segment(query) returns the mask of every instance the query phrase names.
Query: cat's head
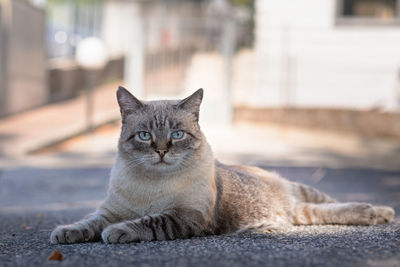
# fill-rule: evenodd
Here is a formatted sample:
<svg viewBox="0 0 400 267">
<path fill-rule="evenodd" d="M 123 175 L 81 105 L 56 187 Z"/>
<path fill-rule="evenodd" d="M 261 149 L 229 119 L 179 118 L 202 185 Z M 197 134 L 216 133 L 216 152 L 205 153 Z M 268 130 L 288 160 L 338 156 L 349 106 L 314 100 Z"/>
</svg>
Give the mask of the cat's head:
<svg viewBox="0 0 400 267">
<path fill-rule="evenodd" d="M 201 157 L 203 147 L 204 138 L 198 123 L 199 117 L 199 110 L 203 95 L 203 90 L 199 89 L 190 96 L 182 100 L 146 101 L 140 101 L 124 88 L 119 86 L 117 93 L 117 97 L 120 108 L 122 120 L 122 128 L 119 143 L 119 153 L 126 160 L 130 167 L 137 168 L 147 172 L 154 172 L 159 173 L 179 171 L 192 166 L 196 164 Z"/>
</svg>

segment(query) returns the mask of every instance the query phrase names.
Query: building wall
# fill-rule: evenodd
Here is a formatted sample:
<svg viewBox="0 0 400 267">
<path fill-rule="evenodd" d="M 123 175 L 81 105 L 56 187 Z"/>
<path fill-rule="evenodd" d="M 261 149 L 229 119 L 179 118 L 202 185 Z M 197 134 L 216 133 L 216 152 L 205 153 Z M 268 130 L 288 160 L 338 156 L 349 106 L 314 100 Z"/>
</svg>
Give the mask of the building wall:
<svg viewBox="0 0 400 267">
<path fill-rule="evenodd" d="M 358 108 L 362 109 L 379 108 L 394 110 L 399 108 L 400 74 L 400 27 L 396 26 L 336 25 L 336 0 L 257 0 L 256 4 L 255 53 L 256 64 L 255 79 L 255 87 L 252 93 L 251 101 L 253 105 L 264 106 L 330 107 L 339 108 Z"/>
<path fill-rule="evenodd" d="M 0 111 L 0 116 L 8 115 L 41 105 L 46 103 L 48 99 L 48 95 L 46 85 L 47 79 L 45 47 L 45 15 L 43 10 L 35 8 L 25 1 L 19 0 L 1 2 L 2 25 L 1 29 L 2 33 L 1 45 L 2 49 L 1 65 L 2 79 L 1 87 L 2 107 Z"/>
</svg>

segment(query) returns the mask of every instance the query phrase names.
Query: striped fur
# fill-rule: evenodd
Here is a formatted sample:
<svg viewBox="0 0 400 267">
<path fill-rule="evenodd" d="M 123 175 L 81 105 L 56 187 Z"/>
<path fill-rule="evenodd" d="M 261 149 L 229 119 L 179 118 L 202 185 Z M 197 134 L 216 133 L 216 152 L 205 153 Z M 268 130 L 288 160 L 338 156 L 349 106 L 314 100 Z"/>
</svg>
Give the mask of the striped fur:
<svg viewBox="0 0 400 267">
<path fill-rule="evenodd" d="M 319 224 L 368 225 L 391 222 L 394 216 L 394 210 L 389 207 L 372 205 L 365 203 L 339 203 L 327 195 L 309 186 L 288 181 L 276 174 L 256 167 L 244 166 L 227 166 L 215 160 L 211 149 L 202 133 L 198 124 L 199 110 L 203 91 L 199 90 L 189 97 L 180 101 L 163 101 L 141 102 L 124 89 L 120 88 L 117 94 L 123 122 L 116 161 L 112 169 L 107 197 L 96 211 L 82 220 L 70 225 L 59 226 L 51 233 L 50 240 L 52 244 L 94 241 L 101 239 L 108 243 L 122 243 L 158 240 L 168 240 L 213 234 L 222 234 L 248 230 L 279 229 L 296 225 Z M 141 131 L 145 131 L 151 134 L 151 140 L 141 140 L 136 133 Z M 181 139 L 172 139 L 171 134 L 179 129 L 185 132 Z M 164 151 L 162 156 L 158 151 Z"/>
<path fill-rule="evenodd" d="M 326 194 L 319 191 L 318 190 L 307 185 L 302 184 L 298 183 L 293 183 L 293 188 L 298 191 L 296 192 L 295 193 L 301 202 L 312 203 L 333 203 L 337 201 Z"/>
<path fill-rule="evenodd" d="M 198 221 L 181 216 L 182 213 L 173 211 L 171 212 L 166 212 L 162 214 L 147 215 L 135 220 L 125 221 L 108 227 L 103 230 L 102 235 L 103 240 L 108 243 L 124 243 L 137 241 L 170 240 L 181 238 L 185 238 L 193 236 L 197 236 L 206 234 L 204 224 L 204 220 L 200 214 L 194 216 Z"/>
</svg>

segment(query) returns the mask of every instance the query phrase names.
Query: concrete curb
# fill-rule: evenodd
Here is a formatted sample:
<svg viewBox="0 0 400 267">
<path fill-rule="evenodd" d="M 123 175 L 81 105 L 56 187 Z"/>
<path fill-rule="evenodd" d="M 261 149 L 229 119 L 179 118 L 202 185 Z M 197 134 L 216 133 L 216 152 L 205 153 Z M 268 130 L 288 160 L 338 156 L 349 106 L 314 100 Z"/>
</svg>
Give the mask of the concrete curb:
<svg viewBox="0 0 400 267">
<path fill-rule="evenodd" d="M 373 110 L 354 110 L 336 109 L 314 108 L 258 108 L 243 106 L 235 107 L 234 114 L 235 121 L 243 121 L 261 123 L 274 123 L 302 127 L 313 128 L 341 132 L 355 134 L 362 136 L 373 137 L 379 137 L 400 138 L 400 113 L 394 113 L 384 112 Z"/>
</svg>

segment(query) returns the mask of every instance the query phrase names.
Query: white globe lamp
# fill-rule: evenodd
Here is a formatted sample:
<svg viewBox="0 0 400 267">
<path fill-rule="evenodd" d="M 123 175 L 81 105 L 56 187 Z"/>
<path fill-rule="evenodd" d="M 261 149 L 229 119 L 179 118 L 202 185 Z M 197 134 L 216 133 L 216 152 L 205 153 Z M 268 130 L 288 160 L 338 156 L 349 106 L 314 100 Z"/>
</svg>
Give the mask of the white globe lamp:
<svg viewBox="0 0 400 267">
<path fill-rule="evenodd" d="M 78 62 L 83 68 L 90 69 L 100 69 L 104 67 L 107 62 L 108 58 L 108 54 L 104 42 L 100 39 L 96 37 L 90 37 L 84 39 L 78 43 L 76 51 L 76 58 Z"/>
</svg>

